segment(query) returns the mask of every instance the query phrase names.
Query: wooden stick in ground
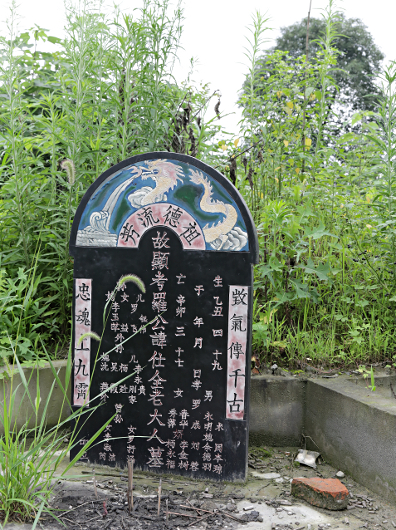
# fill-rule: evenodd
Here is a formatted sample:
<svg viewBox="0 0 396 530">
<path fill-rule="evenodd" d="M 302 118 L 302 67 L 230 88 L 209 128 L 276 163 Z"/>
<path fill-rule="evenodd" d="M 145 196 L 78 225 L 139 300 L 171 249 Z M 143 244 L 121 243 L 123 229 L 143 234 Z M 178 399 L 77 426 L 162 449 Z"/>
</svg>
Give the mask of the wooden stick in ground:
<svg viewBox="0 0 396 530">
<path fill-rule="evenodd" d="M 95 469 L 93 469 L 93 481 L 94 491 L 96 499 L 98 499 L 97 487 L 96 484 Z"/>
<path fill-rule="evenodd" d="M 166 499 L 166 520 L 167 522 L 169 518 L 168 505 L 168 499 Z"/>
<path fill-rule="evenodd" d="M 190 507 L 185 505 L 181 505 L 179 506 L 185 508 L 189 509 L 193 509 L 200 512 L 210 513 L 210 514 L 214 515 L 215 513 L 211 511 L 206 510 L 196 507 Z"/>
<path fill-rule="evenodd" d="M 161 495 L 162 485 L 162 480 L 160 477 L 160 481 L 158 489 L 158 510 L 157 514 L 159 517 L 160 513 Z"/>
<path fill-rule="evenodd" d="M 203 520 L 211 516 L 215 515 L 214 513 L 210 513 L 206 515 L 201 517 L 201 518 L 195 521 L 194 521 L 187 525 L 187 526 L 191 526 L 195 524 L 200 524 L 202 520 Z"/>
<path fill-rule="evenodd" d="M 128 461 L 128 507 L 129 513 L 130 515 L 133 510 L 133 461 Z"/>
<path fill-rule="evenodd" d="M 199 508 L 193 506 L 189 499 L 187 497 L 187 501 L 188 503 L 191 507 L 191 509 L 194 509 L 198 514 L 199 515 L 200 515 L 199 510 Z"/>
<path fill-rule="evenodd" d="M 235 520 L 237 521 L 241 520 L 240 519 L 229 514 L 221 510 L 220 509 L 220 513 L 221 513 L 225 516 Z M 197 511 L 208 513 L 214 515 L 215 515 L 215 513 L 210 511 L 195 507 L 192 506 L 191 508 Z M 189 507 L 184 505 L 180 505 L 180 507 L 186 508 L 190 508 Z"/>
<path fill-rule="evenodd" d="M 200 518 L 199 517 L 198 515 L 193 515 L 187 514 L 176 512 L 169 511 L 168 513 L 174 515 L 186 517 Z M 212 515 L 214 515 L 213 513 Z"/>
<path fill-rule="evenodd" d="M 221 510 L 220 509 L 220 513 L 225 516 L 237 521 L 240 521 L 240 519 L 229 514 Z"/>
</svg>

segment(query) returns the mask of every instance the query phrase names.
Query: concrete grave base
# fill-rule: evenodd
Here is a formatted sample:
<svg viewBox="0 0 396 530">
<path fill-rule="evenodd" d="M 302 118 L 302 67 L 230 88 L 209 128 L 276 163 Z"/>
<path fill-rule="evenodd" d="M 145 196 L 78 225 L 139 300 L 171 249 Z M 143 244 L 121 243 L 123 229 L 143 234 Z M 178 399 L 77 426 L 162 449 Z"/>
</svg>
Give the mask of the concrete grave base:
<svg viewBox="0 0 396 530">
<path fill-rule="evenodd" d="M 396 376 L 375 376 L 376 391 L 372 392 L 367 386 L 367 382 L 360 376 L 343 375 L 335 378 L 302 378 L 271 376 L 257 376 L 252 378 L 251 395 L 250 442 L 255 445 L 301 445 L 306 441 L 306 448 L 320 452 L 323 458 L 331 464 L 346 473 L 365 486 L 378 493 L 391 502 L 396 502 L 396 446 L 393 435 L 396 431 L 396 401 L 389 385 L 396 385 Z"/>
<path fill-rule="evenodd" d="M 251 379 L 250 444 L 284 447 L 301 445 L 304 438 L 308 449 L 319 451 L 326 461 L 391 502 L 396 502 L 396 447 L 393 434 L 396 430 L 396 402 L 389 385 L 396 387 L 396 376 L 375 377 L 376 392 L 369 390 L 361 377 L 344 375 L 333 379 L 317 378 L 313 379 L 272 376 L 256 376 Z M 13 385 L 14 390 L 19 385 L 15 409 L 20 412 L 12 418 L 19 429 L 33 412 L 26 397 L 22 400 L 23 391 L 19 375 L 15 375 Z M 63 402 L 63 395 L 60 389 L 55 385 L 46 420 L 48 426 L 57 425 Z M 52 370 L 48 367 L 39 368 L 40 391 L 41 395 L 40 415 L 53 380 Z M 59 371 L 59 377 L 64 381 L 66 361 L 55 361 L 54 365 Z M 0 399 L 3 395 L 4 384 L 9 396 L 10 384 L 6 379 L 0 381 Z M 30 383 L 30 392 L 35 396 L 36 378 L 34 373 Z M 69 412 L 64 405 L 61 417 L 63 421 L 67 418 Z M 25 374 L 28 379 L 31 371 L 26 369 Z"/>
</svg>

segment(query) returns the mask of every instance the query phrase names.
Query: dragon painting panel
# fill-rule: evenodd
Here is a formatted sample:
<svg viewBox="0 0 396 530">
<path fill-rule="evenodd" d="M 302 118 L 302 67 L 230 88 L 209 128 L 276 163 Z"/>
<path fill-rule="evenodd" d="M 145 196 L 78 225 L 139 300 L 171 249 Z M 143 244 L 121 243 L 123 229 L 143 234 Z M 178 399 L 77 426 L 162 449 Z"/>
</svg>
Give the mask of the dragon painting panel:
<svg viewBox="0 0 396 530">
<path fill-rule="evenodd" d="M 169 227 L 179 236 L 185 250 L 249 251 L 249 244 L 246 226 L 240 210 L 232 197 L 222 184 L 202 170 L 188 163 L 171 159 L 161 158 L 141 161 L 112 174 L 100 185 L 89 199 L 82 214 L 78 228 L 76 245 L 80 247 L 138 247 L 141 236 L 148 229 L 154 227 Z"/>
</svg>

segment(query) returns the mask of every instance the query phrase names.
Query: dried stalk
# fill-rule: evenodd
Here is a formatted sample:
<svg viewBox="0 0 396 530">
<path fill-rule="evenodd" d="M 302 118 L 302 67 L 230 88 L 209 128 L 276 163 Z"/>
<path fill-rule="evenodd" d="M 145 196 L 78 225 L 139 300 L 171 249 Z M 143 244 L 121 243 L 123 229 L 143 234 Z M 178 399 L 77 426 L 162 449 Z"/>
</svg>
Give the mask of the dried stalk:
<svg viewBox="0 0 396 530">
<path fill-rule="evenodd" d="M 306 112 L 306 106 L 307 102 L 306 91 L 307 91 L 306 82 L 307 73 L 305 68 L 304 76 L 305 80 L 304 87 L 304 103 L 303 112 L 302 135 L 302 143 L 303 153 L 305 156 L 305 134 Z M 308 15 L 307 19 L 306 42 L 306 63 L 308 63 L 309 51 L 309 32 L 310 16 L 311 10 L 312 0 L 310 0 Z M 302 165 L 302 173 L 304 173 L 305 167 L 305 158 L 303 158 Z"/>
<path fill-rule="evenodd" d="M 129 513 L 130 515 L 133 510 L 133 461 L 128 461 L 128 507 Z"/>
<path fill-rule="evenodd" d="M 94 491 L 96 499 L 98 499 L 98 495 L 96 483 L 95 471 L 93 468 L 93 483 Z"/>
<path fill-rule="evenodd" d="M 160 513 L 161 498 L 162 484 L 162 480 L 160 477 L 160 481 L 158 489 L 158 509 L 157 514 L 159 517 Z"/>
</svg>

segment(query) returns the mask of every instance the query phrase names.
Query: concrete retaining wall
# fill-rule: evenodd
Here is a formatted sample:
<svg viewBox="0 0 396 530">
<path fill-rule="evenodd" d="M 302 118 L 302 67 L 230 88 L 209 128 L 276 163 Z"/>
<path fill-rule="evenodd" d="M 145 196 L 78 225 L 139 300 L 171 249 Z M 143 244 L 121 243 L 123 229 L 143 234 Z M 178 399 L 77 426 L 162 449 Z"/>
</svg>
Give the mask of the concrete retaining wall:
<svg viewBox="0 0 396 530">
<path fill-rule="evenodd" d="M 395 386 L 396 377 L 376 377 L 377 390 L 373 392 L 366 386 L 370 383 L 359 377 L 340 376 L 334 379 L 312 379 L 300 380 L 270 376 L 252 377 L 251 392 L 251 401 L 250 440 L 252 444 L 264 443 L 268 445 L 285 446 L 295 445 L 300 446 L 302 433 L 306 436 L 307 448 L 319 451 L 330 464 L 340 469 L 367 487 L 380 494 L 390 502 L 396 502 L 396 444 L 394 440 L 396 429 L 396 401 L 390 389 L 390 382 Z"/>
<path fill-rule="evenodd" d="M 396 501 L 396 445 L 394 435 L 396 431 L 396 400 L 385 397 L 379 388 L 374 392 L 365 388 L 347 381 L 334 382 L 308 381 L 306 395 L 306 412 L 305 431 L 316 443 L 325 459 L 351 476 L 356 480 L 389 500 Z M 313 444 L 307 439 L 307 447 L 314 449 Z"/>
<path fill-rule="evenodd" d="M 11 429 L 15 428 L 19 429 L 28 421 L 29 428 L 34 428 L 35 422 L 40 423 L 48 396 L 54 381 L 54 377 L 51 369 L 49 365 L 35 369 L 24 369 L 25 378 L 29 382 L 28 386 L 30 395 L 33 401 L 36 399 L 37 391 L 37 383 L 39 384 L 40 394 L 40 401 L 38 415 L 36 419 L 33 407 L 24 389 L 19 373 L 14 374 L 10 380 L 7 376 L 0 380 L 0 435 L 4 434 L 3 416 L 4 412 L 4 390 L 6 397 L 6 401 L 8 408 L 10 401 L 10 394 L 15 394 L 11 419 Z M 64 401 L 64 397 L 60 388 L 55 383 L 48 405 L 45 419 L 48 428 L 57 425 L 59 421 L 65 421 L 71 412 Z M 66 361 L 54 361 L 53 365 L 58 372 L 58 376 L 64 387 L 65 383 Z M 70 399 L 70 387 L 68 393 Z"/>
<path fill-rule="evenodd" d="M 299 446 L 301 442 L 301 434 L 303 430 L 305 407 L 305 392 L 306 382 L 293 379 L 273 376 L 258 376 L 253 378 L 251 382 L 250 419 L 249 429 L 250 435 L 250 443 L 255 445 L 290 446 Z"/>
</svg>

